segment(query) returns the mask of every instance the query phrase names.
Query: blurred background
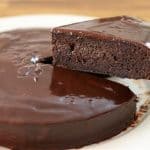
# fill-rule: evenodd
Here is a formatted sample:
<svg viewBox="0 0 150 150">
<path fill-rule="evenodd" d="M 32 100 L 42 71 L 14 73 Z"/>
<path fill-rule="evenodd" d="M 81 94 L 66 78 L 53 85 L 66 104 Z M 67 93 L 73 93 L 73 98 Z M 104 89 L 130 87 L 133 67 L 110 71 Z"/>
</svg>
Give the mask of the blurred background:
<svg viewBox="0 0 150 150">
<path fill-rule="evenodd" d="M 72 15 L 70 14 L 78 15 L 95 16 L 102 17 L 120 15 L 126 15 L 135 16 L 148 20 L 150 20 L 150 0 L 0 0 L 0 16 L 12 16 L 17 15 L 38 14 L 67 14 Z"/>
</svg>

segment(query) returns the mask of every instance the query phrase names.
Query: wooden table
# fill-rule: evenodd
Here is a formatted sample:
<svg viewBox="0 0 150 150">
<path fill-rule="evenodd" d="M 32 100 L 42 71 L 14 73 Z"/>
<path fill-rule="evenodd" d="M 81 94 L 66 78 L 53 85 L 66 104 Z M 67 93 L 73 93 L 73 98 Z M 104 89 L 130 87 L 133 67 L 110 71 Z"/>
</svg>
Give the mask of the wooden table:
<svg viewBox="0 0 150 150">
<path fill-rule="evenodd" d="M 0 0 L 0 16 L 11 16 L 15 15 L 34 14 L 48 14 L 71 14 L 82 15 L 95 16 L 104 17 L 109 16 L 124 15 L 128 15 L 135 16 L 148 20 L 150 20 L 150 0 Z"/>
</svg>

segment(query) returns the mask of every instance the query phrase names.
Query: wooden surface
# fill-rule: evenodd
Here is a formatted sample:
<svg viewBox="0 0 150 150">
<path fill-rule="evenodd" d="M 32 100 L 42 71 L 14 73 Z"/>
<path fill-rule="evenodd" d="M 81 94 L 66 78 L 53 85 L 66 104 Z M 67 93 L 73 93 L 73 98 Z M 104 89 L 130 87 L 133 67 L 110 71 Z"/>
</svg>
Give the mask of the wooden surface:
<svg viewBox="0 0 150 150">
<path fill-rule="evenodd" d="M 35 14 L 73 14 L 78 15 L 97 16 L 102 17 L 120 15 L 127 15 L 139 17 L 148 20 L 150 20 L 150 0 L 0 0 L 0 16 L 12 16 L 16 15 Z"/>
</svg>

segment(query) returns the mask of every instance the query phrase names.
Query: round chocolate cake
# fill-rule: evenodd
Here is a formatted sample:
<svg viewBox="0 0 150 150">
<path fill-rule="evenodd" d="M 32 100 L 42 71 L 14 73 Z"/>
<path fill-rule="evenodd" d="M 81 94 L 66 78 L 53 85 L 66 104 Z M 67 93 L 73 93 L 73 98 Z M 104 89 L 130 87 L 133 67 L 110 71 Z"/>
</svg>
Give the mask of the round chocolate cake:
<svg viewBox="0 0 150 150">
<path fill-rule="evenodd" d="M 74 148 L 78 148 L 82 146 L 94 143 L 111 137 L 119 133 L 130 125 L 134 119 L 136 110 L 136 96 L 126 87 L 120 84 L 104 79 L 100 75 L 96 75 L 54 67 L 51 64 L 51 58 L 46 56 L 51 56 L 51 49 L 49 31 L 48 29 L 29 29 L 27 30 L 19 30 L 2 33 L 0 35 L 0 115 L 0 145 L 8 147 L 14 150 L 56 150 Z M 38 60 L 39 59 L 38 63 L 33 64 L 34 60 Z"/>
</svg>

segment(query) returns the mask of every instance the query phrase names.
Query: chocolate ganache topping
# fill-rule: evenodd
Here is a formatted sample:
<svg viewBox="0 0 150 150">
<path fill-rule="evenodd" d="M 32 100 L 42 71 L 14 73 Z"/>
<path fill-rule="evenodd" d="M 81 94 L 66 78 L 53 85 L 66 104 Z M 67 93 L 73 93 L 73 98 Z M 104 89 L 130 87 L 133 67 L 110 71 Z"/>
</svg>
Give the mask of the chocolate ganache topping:
<svg viewBox="0 0 150 150">
<path fill-rule="evenodd" d="M 139 19 L 127 16 L 118 16 L 116 17 L 108 18 L 96 19 L 92 21 L 86 21 L 79 24 L 79 23 L 68 25 L 61 27 L 64 29 L 76 30 L 79 31 L 79 30 L 84 31 L 96 33 L 97 32 L 105 34 L 107 34 L 121 38 L 134 41 L 139 42 L 146 44 L 146 43 L 150 43 L 150 23 L 148 22 L 143 21 Z"/>
</svg>

